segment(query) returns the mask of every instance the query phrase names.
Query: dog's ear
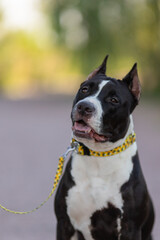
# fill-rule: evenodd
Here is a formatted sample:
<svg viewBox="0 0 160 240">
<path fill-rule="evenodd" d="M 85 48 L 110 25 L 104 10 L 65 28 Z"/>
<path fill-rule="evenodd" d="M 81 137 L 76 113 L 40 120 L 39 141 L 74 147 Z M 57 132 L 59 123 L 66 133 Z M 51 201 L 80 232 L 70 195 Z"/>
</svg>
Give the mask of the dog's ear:
<svg viewBox="0 0 160 240">
<path fill-rule="evenodd" d="M 140 82 L 138 76 L 137 67 L 137 63 L 135 63 L 129 73 L 122 79 L 124 83 L 125 82 L 126 83 L 129 89 L 137 101 L 138 104 L 140 98 L 141 92 L 141 87 Z"/>
<path fill-rule="evenodd" d="M 104 59 L 101 65 L 96 69 L 88 75 L 87 80 L 88 80 L 94 77 L 95 75 L 100 74 L 104 74 L 105 76 L 106 70 L 106 66 L 107 60 L 109 55 L 107 55 Z"/>
</svg>

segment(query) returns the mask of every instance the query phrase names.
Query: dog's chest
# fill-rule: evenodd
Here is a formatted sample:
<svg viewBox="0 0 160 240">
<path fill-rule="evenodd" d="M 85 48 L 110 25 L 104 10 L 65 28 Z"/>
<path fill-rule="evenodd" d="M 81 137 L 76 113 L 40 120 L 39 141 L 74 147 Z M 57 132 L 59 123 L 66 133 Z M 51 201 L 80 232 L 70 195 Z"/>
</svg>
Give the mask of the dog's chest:
<svg viewBox="0 0 160 240">
<path fill-rule="evenodd" d="M 75 185 L 69 190 L 67 198 L 67 211 L 74 228 L 79 230 L 83 232 L 87 239 L 92 239 L 89 231 L 90 227 L 90 219 L 94 212 L 108 207 L 108 203 L 111 203 L 114 207 L 118 208 L 122 212 L 123 205 L 123 201 L 120 189 L 123 184 L 128 181 L 133 168 L 132 157 L 136 153 L 135 149 L 128 149 L 124 152 L 120 154 L 108 158 L 102 157 L 98 157 L 82 156 L 75 154 L 73 156 L 71 174 L 75 183 Z M 117 224 L 119 222 L 117 218 Z"/>
</svg>

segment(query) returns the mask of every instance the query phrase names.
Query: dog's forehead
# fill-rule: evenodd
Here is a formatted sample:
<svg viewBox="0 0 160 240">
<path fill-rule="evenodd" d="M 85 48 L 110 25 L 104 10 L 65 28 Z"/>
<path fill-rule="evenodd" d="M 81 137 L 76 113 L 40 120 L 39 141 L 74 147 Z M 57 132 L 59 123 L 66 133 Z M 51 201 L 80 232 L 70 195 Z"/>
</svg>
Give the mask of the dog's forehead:
<svg viewBox="0 0 160 240">
<path fill-rule="evenodd" d="M 111 78 L 108 78 L 104 79 L 99 79 L 99 81 L 97 81 L 97 90 L 96 95 L 97 97 L 102 94 L 106 93 L 112 90 L 113 91 L 114 89 L 114 91 L 118 90 L 118 88 L 119 82 L 115 79 Z"/>
<path fill-rule="evenodd" d="M 120 95 L 121 90 L 119 89 L 123 88 L 119 86 L 123 84 L 120 80 L 114 78 L 108 77 L 104 75 L 99 75 L 87 80 L 82 83 L 78 92 L 74 100 L 73 105 L 75 105 L 75 103 L 83 99 L 87 99 L 90 97 L 91 100 L 91 97 L 99 99 L 106 97 L 111 94 L 114 95 Z M 83 87 L 85 87 L 86 86 L 91 86 L 89 87 L 89 91 L 87 94 L 83 94 L 82 91 Z M 123 96 L 123 92 L 122 90 L 122 94 Z"/>
</svg>

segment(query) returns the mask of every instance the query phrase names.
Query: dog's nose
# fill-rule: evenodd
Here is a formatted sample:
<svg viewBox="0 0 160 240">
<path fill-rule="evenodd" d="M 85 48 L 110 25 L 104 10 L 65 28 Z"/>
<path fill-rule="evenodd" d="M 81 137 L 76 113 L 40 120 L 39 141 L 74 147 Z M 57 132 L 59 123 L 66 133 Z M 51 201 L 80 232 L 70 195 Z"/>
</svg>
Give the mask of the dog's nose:
<svg viewBox="0 0 160 240">
<path fill-rule="evenodd" d="M 90 116 L 95 112 L 95 108 L 93 104 L 89 102 L 79 102 L 77 105 L 77 110 L 80 115 L 86 116 Z"/>
</svg>

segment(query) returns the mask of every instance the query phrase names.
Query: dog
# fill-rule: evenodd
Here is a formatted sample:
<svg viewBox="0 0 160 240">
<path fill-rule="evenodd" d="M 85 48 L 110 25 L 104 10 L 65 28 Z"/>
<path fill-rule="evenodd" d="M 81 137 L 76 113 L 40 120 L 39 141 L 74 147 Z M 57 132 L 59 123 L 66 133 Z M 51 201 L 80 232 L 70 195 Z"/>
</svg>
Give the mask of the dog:
<svg viewBox="0 0 160 240">
<path fill-rule="evenodd" d="M 151 240 L 154 220 L 154 211 L 153 206 L 140 165 L 135 138 L 132 113 L 139 102 L 141 93 L 141 88 L 138 76 L 136 63 L 125 77 L 121 80 L 106 76 L 106 64 L 108 57 L 107 55 L 101 65 L 89 75 L 86 81 L 82 83 L 78 92 L 74 100 L 71 115 L 72 123 L 73 141 L 77 143 L 79 147 L 73 152 L 68 162 L 64 173 L 59 185 L 55 198 L 55 212 L 57 219 L 57 240 Z"/>
</svg>

